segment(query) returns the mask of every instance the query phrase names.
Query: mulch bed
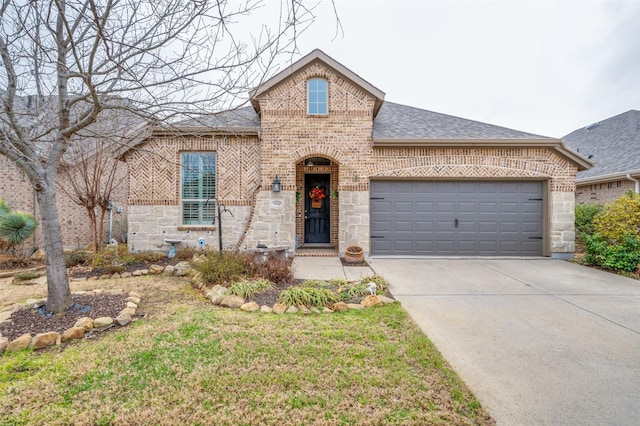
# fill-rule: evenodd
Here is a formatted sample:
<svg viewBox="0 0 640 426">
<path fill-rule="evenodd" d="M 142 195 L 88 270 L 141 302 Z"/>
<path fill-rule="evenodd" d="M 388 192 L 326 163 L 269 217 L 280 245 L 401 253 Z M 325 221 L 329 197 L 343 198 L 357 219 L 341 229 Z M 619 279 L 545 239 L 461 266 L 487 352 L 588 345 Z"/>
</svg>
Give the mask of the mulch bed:
<svg viewBox="0 0 640 426">
<path fill-rule="evenodd" d="M 74 326 L 77 320 L 82 317 L 89 317 L 94 319 L 100 317 L 110 317 L 115 318 L 126 306 L 126 300 L 127 295 L 123 294 L 114 295 L 106 294 L 101 294 L 97 295 L 72 295 L 73 303 L 81 306 L 81 307 L 56 315 L 52 315 L 48 318 L 42 315 L 35 309 L 22 309 L 13 313 L 11 317 L 12 323 L 0 327 L 0 333 L 10 341 L 26 333 L 34 335 L 39 333 L 55 331 L 62 334 L 66 330 Z M 90 310 L 83 312 L 79 312 L 82 308 L 89 306 Z"/>
</svg>

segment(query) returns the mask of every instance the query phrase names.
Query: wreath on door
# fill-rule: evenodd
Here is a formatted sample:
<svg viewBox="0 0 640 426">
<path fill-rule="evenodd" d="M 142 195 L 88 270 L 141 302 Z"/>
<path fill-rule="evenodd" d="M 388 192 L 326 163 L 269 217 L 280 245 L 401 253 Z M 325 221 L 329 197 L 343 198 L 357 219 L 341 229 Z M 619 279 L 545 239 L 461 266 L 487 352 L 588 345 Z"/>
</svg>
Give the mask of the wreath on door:
<svg viewBox="0 0 640 426">
<path fill-rule="evenodd" d="M 317 209 L 322 207 L 322 200 L 327 197 L 324 189 L 319 187 L 320 186 L 314 186 L 309 192 L 309 196 L 311 200 L 311 207 Z"/>
</svg>

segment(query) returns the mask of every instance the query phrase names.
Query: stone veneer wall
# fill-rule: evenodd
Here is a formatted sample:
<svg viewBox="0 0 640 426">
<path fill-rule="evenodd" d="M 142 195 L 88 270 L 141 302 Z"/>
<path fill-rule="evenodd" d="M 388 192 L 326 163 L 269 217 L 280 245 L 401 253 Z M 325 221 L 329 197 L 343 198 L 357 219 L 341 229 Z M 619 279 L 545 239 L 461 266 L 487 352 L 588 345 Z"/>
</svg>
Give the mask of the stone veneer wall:
<svg viewBox="0 0 640 426">
<path fill-rule="evenodd" d="M 190 226 L 186 228 L 180 226 L 181 213 L 180 206 L 143 206 L 133 205 L 128 207 L 129 228 L 128 237 L 129 248 L 133 251 L 155 251 L 168 252 L 171 245 L 163 240 L 168 239 L 178 239 L 184 241 L 177 245 L 178 249 L 185 246 L 198 247 L 198 238 L 204 238 L 206 246 L 217 250 L 219 246 L 218 235 L 218 223 L 214 226 Z M 251 206 L 233 206 L 228 208 L 234 216 L 224 212 L 222 216 L 222 237 L 224 249 L 235 249 L 237 243 L 245 229 L 251 210 Z"/>
<path fill-rule="evenodd" d="M 551 257 L 561 259 L 572 258 L 575 250 L 575 196 L 574 192 L 564 192 L 556 191 L 550 193 L 549 207 L 550 231 L 550 241 Z"/>
<path fill-rule="evenodd" d="M 625 179 L 626 180 L 621 180 L 603 183 L 576 186 L 576 203 L 609 203 L 614 201 L 630 190 L 635 192 L 635 183 Z"/>
</svg>

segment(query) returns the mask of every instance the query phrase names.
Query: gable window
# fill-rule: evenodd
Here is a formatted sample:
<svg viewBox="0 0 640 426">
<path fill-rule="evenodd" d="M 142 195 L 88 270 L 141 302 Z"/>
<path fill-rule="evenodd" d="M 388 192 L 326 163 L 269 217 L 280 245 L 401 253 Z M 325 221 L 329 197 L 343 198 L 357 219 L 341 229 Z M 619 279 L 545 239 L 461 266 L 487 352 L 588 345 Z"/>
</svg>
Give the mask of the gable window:
<svg viewBox="0 0 640 426">
<path fill-rule="evenodd" d="M 328 85 L 327 80 L 320 78 L 309 79 L 307 83 L 308 107 L 308 114 L 313 115 L 326 115 L 328 112 Z"/>
<path fill-rule="evenodd" d="M 182 225 L 210 225 L 214 223 L 215 213 L 216 175 L 216 154 L 209 152 L 190 152 L 181 154 L 181 168 L 182 172 L 181 181 Z"/>
</svg>

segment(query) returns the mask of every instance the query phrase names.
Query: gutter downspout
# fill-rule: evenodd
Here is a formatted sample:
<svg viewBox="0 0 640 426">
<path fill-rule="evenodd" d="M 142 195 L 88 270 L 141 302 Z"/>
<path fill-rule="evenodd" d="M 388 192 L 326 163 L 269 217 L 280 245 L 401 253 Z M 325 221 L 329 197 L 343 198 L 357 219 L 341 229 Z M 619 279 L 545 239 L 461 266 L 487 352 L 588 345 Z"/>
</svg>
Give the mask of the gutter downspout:
<svg viewBox="0 0 640 426">
<path fill-rule="evenodd" d="M 627 173 L 626 178 L 629 180 L 635 183 L 635 193 L 638 194 L 640 193 L 640 180 L 632 177 L 629 173 L 628 175 Z"/>
</svg>

